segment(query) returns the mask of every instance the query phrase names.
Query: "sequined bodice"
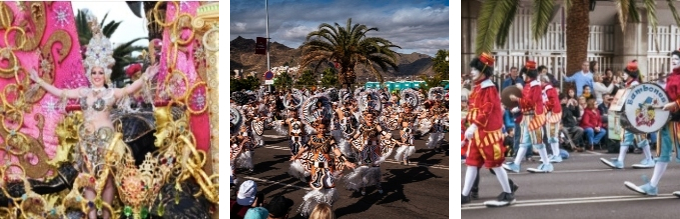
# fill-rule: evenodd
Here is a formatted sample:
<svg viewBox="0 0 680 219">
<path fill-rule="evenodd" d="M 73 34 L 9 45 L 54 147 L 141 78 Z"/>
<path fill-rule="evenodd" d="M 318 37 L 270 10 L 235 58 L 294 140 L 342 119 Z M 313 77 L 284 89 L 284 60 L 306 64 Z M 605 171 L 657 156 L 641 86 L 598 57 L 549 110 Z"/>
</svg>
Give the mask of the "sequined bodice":
<svg viewBox="0 0 680 219">
<path fill-rule="evenodd" d="M 80 103 L 82 110 L 86 112 L 94 110 L 95 111 L 106 111 L 110 110 L 113 103 L 115 99 L 114 96 L 114 89 L 95 89 L 87 88 L 80 90 Z M 92 102 L 88 101 L 88 97 L 93 97 L 94 100 Z"/>
</svg>

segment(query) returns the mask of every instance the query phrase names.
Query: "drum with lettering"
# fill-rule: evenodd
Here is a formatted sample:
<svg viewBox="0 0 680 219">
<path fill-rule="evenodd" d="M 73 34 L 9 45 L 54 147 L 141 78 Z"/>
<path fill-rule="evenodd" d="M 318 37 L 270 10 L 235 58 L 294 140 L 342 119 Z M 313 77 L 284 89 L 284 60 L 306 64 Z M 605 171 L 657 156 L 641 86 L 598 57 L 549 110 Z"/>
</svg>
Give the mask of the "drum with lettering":
<svg viewBox="0 0 680 219">
<path fill-rule="evenodd" d="M 662 110 L 663 106 L 670 101 L 668 96 L 665 92 L 663 88 L 656 84 L 650 83 L 642 83 L 625 90 L 621 96 L 617 93 L 618 100 L 615 107 L 613 103 L 611 109 L 619 113 L 621 126 L 625 129 L 634 133 L 643 134 L 656 132 L 666 125 L 670 119 L 670 112 Z"/>
</svg>

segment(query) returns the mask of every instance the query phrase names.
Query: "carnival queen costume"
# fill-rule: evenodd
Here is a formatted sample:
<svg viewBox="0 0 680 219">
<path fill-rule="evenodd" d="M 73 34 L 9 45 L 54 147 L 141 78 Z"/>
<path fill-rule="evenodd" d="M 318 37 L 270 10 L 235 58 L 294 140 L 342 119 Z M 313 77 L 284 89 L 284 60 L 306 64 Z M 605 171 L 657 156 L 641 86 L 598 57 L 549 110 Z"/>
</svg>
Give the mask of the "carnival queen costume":
<svg viewBox="0 0 680 219">
<path fill-rule="evenodd" d="M 124 109 L 130 109 L 130 94 L 137 92 L 140 88 L 144 88 L 144 93 L 149 94 L 148 80 L 157 72 L 158 68 L 154 66 L 147 69 L 141 78 L 128 87 L 121 89 L 113 88 L 110 81 L 111 68 L 115 63 L 111 42 L 102 34 L 96 18 L 92 14 L 88 14 L 87 19 L 94 36 L 89 42 L 84 63 L 87 78 L 92 86 L 73 89 L 59 89 L 41 79 L 35 70 L 31 71 L 30 77 L 41 87 L 53 95 L 60 97 L 60 108 L 65 109 L 67 99 L 78 99 L 83 113 L 83 124 L 80 125 L 78 133 L 80 139 L 73 152 L 76 168 L 79 172 L 100 178 L 98 182 L 84 187 L 95 190 L 96 196 L 94 203 L 98 203 L 96 208 L 97 215 L 102 216 L 102 209 L 107 209 L 111 212 L 111 200 L 102 201 L 102 190 L 111 190 L 115 191 L 115 187 L 108 181 L 110 177 L 106 159 L 119 159 L 123 158 L 127 148 L 126 144 L 119 138 L 115 138 L 116 132 L 113 128 L 113 123 L 111 119 L 111 111 L 115 103 Z M 102 75 L 95 80 L 93 75 Z M 97 82 L 102 82 L 101 87 L 97 87 Z M 95 72 L 95 67 L 102 70 Z M 105 196 L 103 199 L 113 199 Z"/>
</svg>

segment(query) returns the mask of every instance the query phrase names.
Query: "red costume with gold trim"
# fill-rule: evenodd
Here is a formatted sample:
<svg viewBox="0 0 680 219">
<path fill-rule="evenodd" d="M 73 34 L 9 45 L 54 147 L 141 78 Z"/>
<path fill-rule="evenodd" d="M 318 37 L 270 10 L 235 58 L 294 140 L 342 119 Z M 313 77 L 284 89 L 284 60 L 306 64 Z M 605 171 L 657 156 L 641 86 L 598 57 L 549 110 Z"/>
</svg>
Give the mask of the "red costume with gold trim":
<svg viewBox="0 0 680 219">
<path fill-rule="evenodd" d="M 546 120 L 546 111 L 543 103 L 542 96 L 542 88 L 539 81 L 527 81 L 527 86 L 524 86 L 522 93 L 523 98 L 518 98 L 519 107 L 523 114 L 533 113 L 533 117 L 529 125 L 529 130 L 532 131 L 536 130 L 540 128 L 545 124 Z"/>
<path fill-rule="evenodd" d="M 503 123 L 500 96 L 496 87 L 490 79 L 476 82 L 472 91 L 469 97 L 469 112 L 466 121 L 477 126 L 477 130 L 474 135 L 473 139 L 469 139 L 468 150 L 468 156 L 466 160 L 466 165 L 481 167 L 482 163 L 486 168 L 500 167 L 505 160 L 505 149 L 502 145 L 503 140 L 502 129 Z"/>
<path fill-rule="evenodd" d="M 547 122 L 553 124 L 558 123 L 561 121 L 562 113 L 561 105 L 558 94 L 556 90 L 552 85 L 548 84 L 548 85 L 544 86 L 544 88 L 547 98 L 545 105 L 547 112 L 551 112 L 547 119 Z"/>
</svg>

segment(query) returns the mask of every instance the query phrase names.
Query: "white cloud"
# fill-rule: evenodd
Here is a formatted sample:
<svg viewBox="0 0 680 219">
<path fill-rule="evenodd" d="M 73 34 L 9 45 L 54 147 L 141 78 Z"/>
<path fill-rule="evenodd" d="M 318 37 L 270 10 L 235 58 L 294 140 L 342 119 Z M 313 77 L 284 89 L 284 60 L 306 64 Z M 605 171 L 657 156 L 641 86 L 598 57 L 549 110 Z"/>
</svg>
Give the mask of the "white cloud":
<svg viewBox="0 0 680 219">
<path fill-rule="evenodd" d="M 109 1 L 73 1 L 72 3 L 74 18 L 77 14 L 78 10 L 88 8 L 96 17 L 100 22 L 108 12 L 107 22 L 113 20 L 122 22 L 116 31 L 111 37 L 111 41 L 114 45 L 121 44 L 140 37 L 148 37 L 148 32 L 146 24 L 146 18 L 139 18 L 135 16 L 124 1 L 117 1 L 113 2 Z M 149 40 L 139 40 L 133 45 L 144 46 L 148 46 Z"/>
<path fill-rule="evenodd" d="M 229 26 L 231 31 L 236 31 L 240 32 L 242 31 L 246 31 L 246 28 L 247 24 L 242 22 L 236 22 Z"/>
<path fill-rule="evenodd" d="M 396 24 L 409 25 L 427 25 L 438 24 L 444 22 L 448 24 L 449 18 L 449 7 L 438 8 L 426 7 L 424 8 L 410 8 L 402 9 L 398 10 L 394 13 L 392 21 Z"/>
<path fill-rule="evenodd" d="M 296 27 L 284 29 L 280 29 L 280 32 L 284 32 L 282 34 L 284 39 L 305 39 L 308 33 L 317 30 L 316 28 L 308 26 L 298 26 Z"/>
</svg>

